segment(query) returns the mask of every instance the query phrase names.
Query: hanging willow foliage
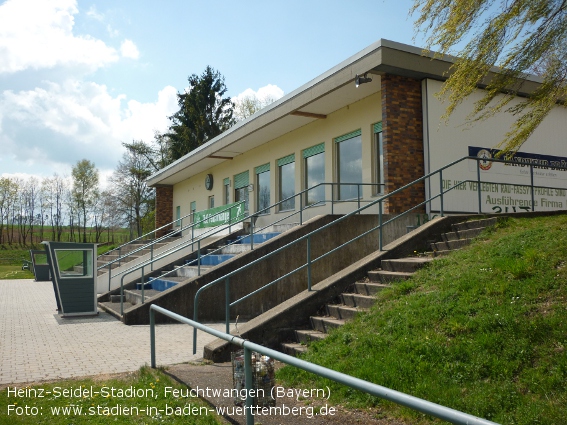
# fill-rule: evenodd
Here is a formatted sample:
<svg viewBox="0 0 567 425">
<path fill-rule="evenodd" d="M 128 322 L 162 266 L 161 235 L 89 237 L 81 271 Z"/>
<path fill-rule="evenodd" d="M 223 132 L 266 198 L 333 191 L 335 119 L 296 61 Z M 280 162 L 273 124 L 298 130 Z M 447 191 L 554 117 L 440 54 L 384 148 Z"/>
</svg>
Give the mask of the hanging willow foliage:
<svg viewBox="0 0 567 425">
<path fill-rule="evenodd" d="M 484 97 L 475 103 L 474 108 L 468 118 L 470 123 L 486 119 L 501 111 L 511 113 L 517 119 L 498 146 L 505 152 L 516 152 L 557 104 L 564 106 L 567 93 L 567 0 L 415 0 L 411 13 L 419 15 L 415 23 L 416 31 L 425 31 L 427 37 L 426 49 L 436 49 L 440 54 L 451 54 L 459 57 L 451 68 L 449 76 L 438 97 L 449 102 L 444 118 L 448 118 L 459 104 L 480 86 L 485 87 Z M 527 74 L 535 74 L 541 79 L 541 83 L 536 90 L 517 104 L 509 104 L 522 90 Z M 454 51 L 455 46 L 466 44 L 460 51 Z M 494 73 L 496 65 L 498 72 Z"/>
</svg>

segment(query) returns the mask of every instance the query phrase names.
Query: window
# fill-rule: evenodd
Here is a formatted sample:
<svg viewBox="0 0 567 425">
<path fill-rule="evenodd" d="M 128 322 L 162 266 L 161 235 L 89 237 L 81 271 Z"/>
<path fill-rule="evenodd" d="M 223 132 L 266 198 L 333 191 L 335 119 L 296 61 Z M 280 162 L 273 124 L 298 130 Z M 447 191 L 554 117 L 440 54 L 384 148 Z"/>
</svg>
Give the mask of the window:
<svg viewBox="0 0 567 425">
<path fill-rule="evenodd" d="M 362 183 L 362 145 L 361 130 L 344 135 L 335 139 L 337 150 L 337 167 L 338 193 L 338 200 L 356 199 L 359 195 L 359 188 L 358 183 Z"/>
<path fill-rule="evenodd" d="M 234 176 L 234 202 L 238 202 L 243 201 L 245 202 L 245 211 L 248 211 L 249 193 L 248 195 L 249 175 L 249 171 L 245 171 Z"/>
<path fill-rule="evenodd" d="M 305 180 L 304 184 L 306 189 L 313 188 L 313 189 L 307 191 L 306 198 L 306 205 L 310 205 L 319 202 L 323 202 L 325 198 L 325 188 L 322 184 L 325 180 L 325 147 L 324 142 L 320 144 L 304 150 L 303 152 L 305 175 Z"/>
<path fill-rule="evenodd" d="M 384 193 L 384 183 L 383 156 L 383 150 L 382 127 L 382 121 L 373 125 L 374 141 L 373 151 L 374 167 L 374 174 L 373 178 L 376 185 L 373 191 L 375 195 Z"/>
<path fill-rule="evenodd" d="M 279 208 L 280 211 L 293 210 L 295 207 L 295 155 L 292 154 L 278 160 L 279 174 L 278 172 L 279 184 L 279 199 L 281 201 Z"/>
<path fill-rule="evenodd" d="M 224 205 L 228 205 L 230 202 L 230 180 L 229 178 L 225 178 L 223 182 L 224 198 Z"/>
<path fill-rule="evenodd" d="M 176 218 L 175 227 L 179 227 L 180 226 L 180 222 L 181 214 L 180 206 L 177 206 L 176 209 Z"/>
<path fill-rule="evenodd" d="M 214 208 L 215 204 L 214 199 L 214 195 L 210 196 L 209 197 L 209 209 Z"/>
<path fill-rule="evenodd" d="M 256 176 L 256 197 L 257 211 L 261 214 L 268 214 L 271 212 L 267 209 L 270 205 L 270 163 L 258 167 L 257 166 L 255 170 Z"/>
</svg>

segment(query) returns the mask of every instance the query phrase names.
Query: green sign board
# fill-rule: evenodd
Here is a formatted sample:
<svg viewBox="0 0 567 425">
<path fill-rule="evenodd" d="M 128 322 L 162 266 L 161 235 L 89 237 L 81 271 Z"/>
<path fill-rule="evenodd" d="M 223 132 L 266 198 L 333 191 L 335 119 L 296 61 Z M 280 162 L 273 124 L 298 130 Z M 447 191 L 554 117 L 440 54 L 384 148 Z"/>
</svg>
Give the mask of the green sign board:
<svg viewBox="0 0 567 425">
<path fill-rule="evenodd" d="M 201 228 L 219 226 L 239 221 L 245 217 L 244 201 L 231 204 L 225 205 L 194 213 L 194 218 L 195 228 Z"/>
</svg>

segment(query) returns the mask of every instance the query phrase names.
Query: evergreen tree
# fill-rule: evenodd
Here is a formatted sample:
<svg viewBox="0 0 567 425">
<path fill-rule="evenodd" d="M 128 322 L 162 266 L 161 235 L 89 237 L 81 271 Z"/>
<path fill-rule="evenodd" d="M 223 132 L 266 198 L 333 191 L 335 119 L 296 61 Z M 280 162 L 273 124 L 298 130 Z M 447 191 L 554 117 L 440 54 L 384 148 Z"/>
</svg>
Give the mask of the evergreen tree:
<svg viewBox="0 0 567 425">
<path fill-rule="evenodd" d="M 224 81 L 224 77 L 217 71 L 208 66 L 201 76 L 194 74 L 188 78 L 189 88 L 185 93 L 178 93 L 179 111 L 170 117 L 172 124 L 168 134 L 170 153 L 170 159 L 174 161 L 205 143 L 228 129 L 234 124 L 233 111 L 233 104 L 229 97 L 223 97 L 227 91 Z"/>
</svg>

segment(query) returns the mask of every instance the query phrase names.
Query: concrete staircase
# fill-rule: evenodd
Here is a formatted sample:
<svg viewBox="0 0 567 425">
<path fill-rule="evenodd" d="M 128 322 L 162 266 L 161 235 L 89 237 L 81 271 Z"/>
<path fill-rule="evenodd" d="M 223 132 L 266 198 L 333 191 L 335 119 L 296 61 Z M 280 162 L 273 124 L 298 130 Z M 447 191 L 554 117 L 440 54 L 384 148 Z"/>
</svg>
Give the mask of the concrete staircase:
<svg viewBox="0 0 567 425">
<path fill-rule="evenodd" d="M 126 244 L 119 249 L 115 249 L 108 252 L 97 257 L 97 268 L 117 259 L 121 258 L 120 262 L 114 262 L 109 266 L 114 269 L 124 264 L 134 260 L 146 254 L 150 253 L 151 249 L 149 245 L 153 241 L 149 240 L 139 240 Z M 168 237 L 159 242 L 153 244 L 153 250 L 155 251 L 164 246 L 179 239 L 179 237 Z M 98 275 L 101 275 L 107 272 L 108 268 L 106 266 L 104 269 L 98 270 Z"/>
<path fill-rule="evenodd" d="M 179 283 L 208 272 L 212 268 L 221 264 L 240 254 L 251 250 L 250 235 L 237 238 L 227 239 L 220 245 L 202 251 L 200 266 L 197 263 L 197 257 L 196 253 L 181 266 L 169 265 L 162 269 L 162 275 L 157 277 L 150 277 L 144 284 L 144 290 L 143 299 L 145 303 L 151 298 L 170 288 L 175 286 Z M 124 296 L 123 309 L 126 310 L 134 306 L 142 303 L 142 283 L 137 283 L 135 289 L 130 289 L 124 290 Z M 281 231 L 272 231 L 268 232 L 258 233 L 253 235 L 253 246 L 262 244 L 279 235 Z M 120 307 L 120 295 L 112 295 L 109 302 L 103 303 L 103 307 L 107 310 L 119 311 Z M 286 230 L 292 226 L 279 226 Z"/>
<path fill-rule="evenodd" d="M 496 224 L 497 218 L 469 221 L 452 225 L 452 232 L 441 234 L 439 242 L 431 242 L 431 252 L 426 253 L 422 256 L 382 260 L 380 269 L 367 272 L 366 278 L 351 285 L 350 291 L 342 294 L 331 303 L 327 304 L 320 310 L 318 315 L 310 317 L 311 329 L 295 330 L 295 341 L 282 343 L 282 351 L 291 355 L 295 355 L 306 352 L 309 342 L 325 338 L 331 329 L 339 327 L 352 318 L 359 312 L 370 308 L 375 303 L 375 295 L 382 290 L 395 284 L 400 281 L 408 279 L 418 270 L 433 260 L 437 256 L 446 255 L 467 245 L 486 228 Z"/>
</svg>

